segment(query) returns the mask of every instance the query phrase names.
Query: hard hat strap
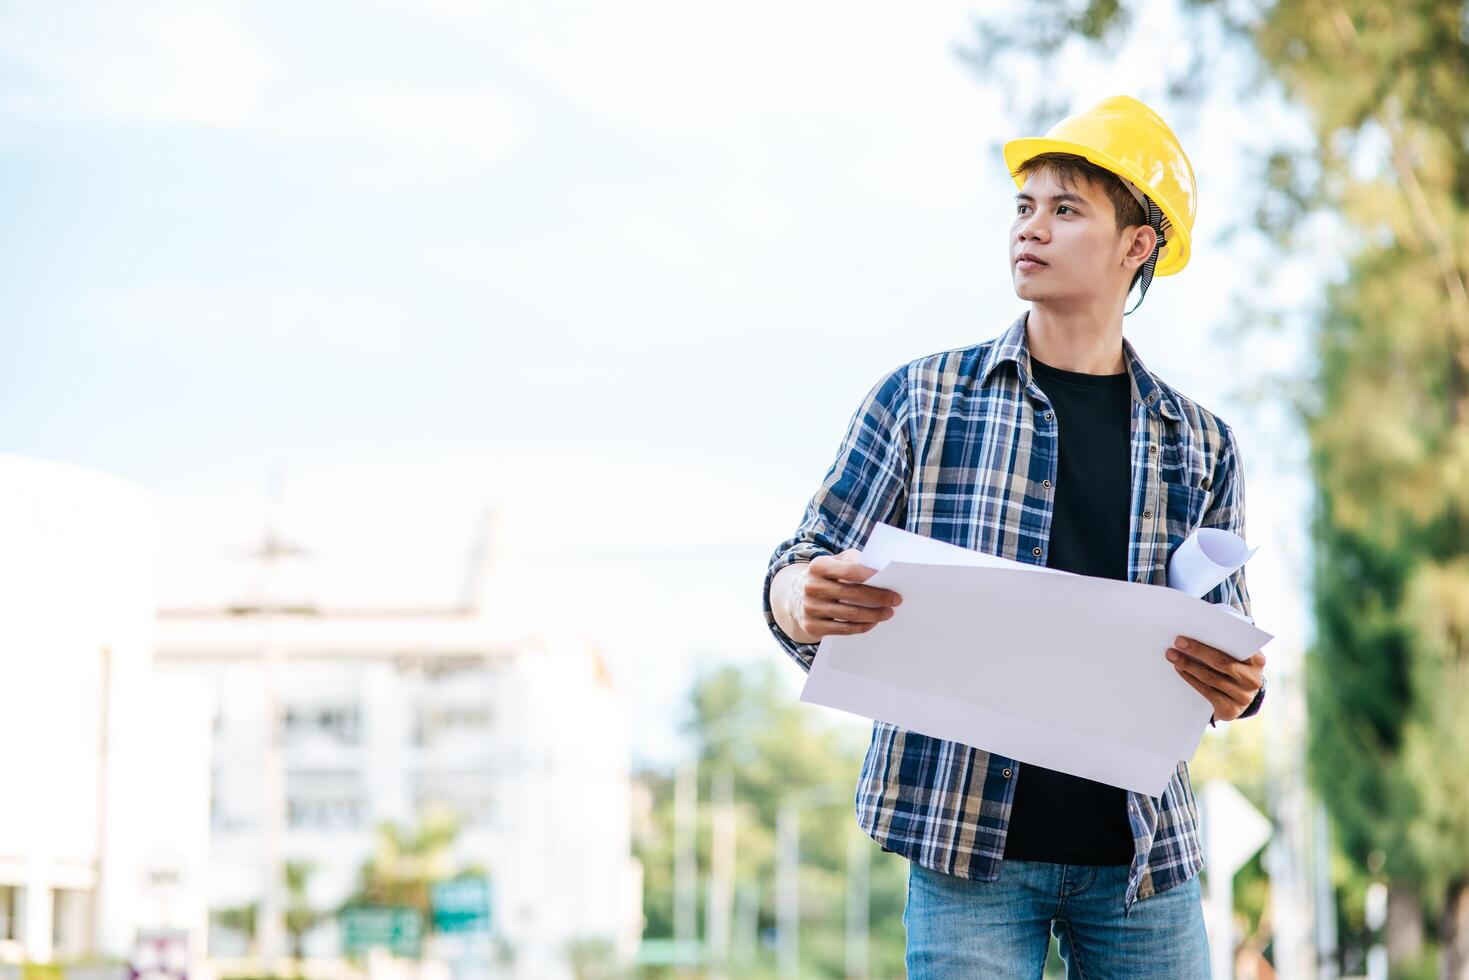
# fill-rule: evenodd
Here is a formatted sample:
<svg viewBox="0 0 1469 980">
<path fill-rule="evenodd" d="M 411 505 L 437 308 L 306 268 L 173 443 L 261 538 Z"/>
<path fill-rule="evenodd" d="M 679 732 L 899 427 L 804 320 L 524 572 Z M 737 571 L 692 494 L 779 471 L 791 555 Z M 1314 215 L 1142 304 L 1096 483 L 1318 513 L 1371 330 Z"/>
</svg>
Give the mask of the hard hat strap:
<svg viewBox="0 0 1469 980">
<path fill-rule="evenodd" d="M 1145 196 L 1143 202 L 1147 212 L 1148 224 L 1158 233 L 1154 249 L 1143 266 L 1138 282 L 1139 288 L 1139 298 L 1130 311 L 1125 311 L 1124 316 L 1136 310 L 1141 303 L 1152 281 L 1156 265 L 1161 249 L 1166 243 L 1165 233 L 1169 223 L 1152 199 Z"/>
</svg>

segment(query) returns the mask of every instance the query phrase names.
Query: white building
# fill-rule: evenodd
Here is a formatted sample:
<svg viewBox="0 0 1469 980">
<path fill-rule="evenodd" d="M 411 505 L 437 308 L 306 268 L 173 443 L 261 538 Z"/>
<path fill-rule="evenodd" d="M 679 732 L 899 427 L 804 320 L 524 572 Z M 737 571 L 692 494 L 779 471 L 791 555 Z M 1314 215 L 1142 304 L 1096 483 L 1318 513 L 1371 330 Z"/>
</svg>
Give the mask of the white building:
<svg viewBox="0 0 1469 980">
<path fill-rule="evenodd" d="M 140 931 L 164 929 L 185 934 L 198 955 L 203 950 L 208 842 L 209 705 L 203 692 L 180 681 L 160 681 L 150 671 L 156 549 L 156 507 L 143 489 L 97 471 L 46 460 L 0 454 L 0 753 L 0 961 L 65 961 L 92 956 L 128 958 Z"/>
<path fill-rule="evenodd" d="M 281 921 L 284 862 L 310 861 L 309 896 L 316 909 L 332 911 L 351 895 L 381 823 L 413 827 L 426 806 L 445 804 L 463 821 L 453 863 L 486 868 L 491 883 L 493 931 L 513 957 L 496 972 L 540 979 L 568 975 L 567 944 L 589 938 L 610 941 L 624 958 L 633 955 L 640 931 L 642 875 L 630 852 L 630 718 L 597 650 L 585 640 L 518 625 L 487 597 L 504 575 L 485 548 L 471 561 L 463 598 L 427 608 L 338 600 L 311 561 L 268 542 L 255 581 L 240 581 L 236 600 L 189 608 L 163 608 L 155 625 L 158 669 L 213 690 L 213 788 L 209 904 L 214 911 L 259 905 L 259 945 L 266 956 L 287 952 Z M 305 954 L 331 956 L 341 951 L 336 924 L 326 923 L 306 935 Z M 216 916 L 210 955 L 229 956 L 246 952 L 246 936 L 220 926 Z"/>
</svg>

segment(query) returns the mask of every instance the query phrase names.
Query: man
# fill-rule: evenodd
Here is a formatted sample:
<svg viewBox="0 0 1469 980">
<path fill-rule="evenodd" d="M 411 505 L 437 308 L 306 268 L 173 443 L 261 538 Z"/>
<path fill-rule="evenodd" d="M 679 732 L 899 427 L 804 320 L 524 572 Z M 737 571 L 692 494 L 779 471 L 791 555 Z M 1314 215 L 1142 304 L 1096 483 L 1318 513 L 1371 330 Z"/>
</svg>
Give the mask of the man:
<svg viewBox="0 0 1469 980">
<path fill-rule="evenodd" d="M 1031 306 L 1000 336 L 976 345 L 921 357 L 882 376 L 855 413 L 838 454 L 794 535 L 776 547 L 764 581 L 764 610 L 772 632 L 795 660 L 808 671 L 822 637 L 865 632 L 902 611 L 900 595 L 862 583 L 873 574 L 854 560 L 874 525 L 881 522 L 980 551 L 1067 571 L 1165 585 L 1168 557 L 1194 529 L 1205 525 L 1244 533 L 1244 487 L 1238 447 L 1230 426 L 1151 375 L 1123 335 L 1124 302 L 1135 284 L 1141 301 L 1154 275 L 1174 275 L 1187 264 L 1197 195 L 1193 171 L 1173 132 L 1149 107 L 1119 95 L 1059 123 L 1044 137 L 1007 142 L 1005 159 L 1019 190 L 1009 243 L 1015 292 Z M 1162 797 L 1149 797 L 877 722 L 857 785 L 858 824 L 884 848 L 909 858 L 907 963 L 911 978 L 1040 977 L 1054 932 L 1070 977 L 1208 977 L 1209 959 L 1197 875 L 1203 863 L 1187 764 L 1181 762 Z M 1180 637 L 1160 655 L 1214 708 L 1211 723 L 1257 713 L 1264 693 L 1263 653 L 1242 662 L 1188 637 Z M 1204 597 L 1250 614 L 1242 569 Z"/>
</svg>

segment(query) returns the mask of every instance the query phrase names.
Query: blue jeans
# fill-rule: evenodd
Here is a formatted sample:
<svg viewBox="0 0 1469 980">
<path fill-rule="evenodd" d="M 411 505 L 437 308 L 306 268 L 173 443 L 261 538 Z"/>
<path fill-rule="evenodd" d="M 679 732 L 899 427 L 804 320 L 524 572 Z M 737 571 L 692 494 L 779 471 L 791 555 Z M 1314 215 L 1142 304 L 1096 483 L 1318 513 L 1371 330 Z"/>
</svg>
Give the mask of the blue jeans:
<svg viewBox="0 0 1469 980">
<path fill-rule="evenodd" d="M 1004 859 L 998 879 L 987 882 L 943 874 L 910 862 L 907 901 L 903 918 L 907 933 L 906 960 L 909 980 L 1034 980 L 1041 977 L 1054 933 L 1069 978 L 1189 980 L 1211 977 L 1210 959 L 1197 875 L 1174 887 L 1136 902 L 1126 918 L 1122 912 L 1129 867 L 1071 865 Z"/>
</svg>

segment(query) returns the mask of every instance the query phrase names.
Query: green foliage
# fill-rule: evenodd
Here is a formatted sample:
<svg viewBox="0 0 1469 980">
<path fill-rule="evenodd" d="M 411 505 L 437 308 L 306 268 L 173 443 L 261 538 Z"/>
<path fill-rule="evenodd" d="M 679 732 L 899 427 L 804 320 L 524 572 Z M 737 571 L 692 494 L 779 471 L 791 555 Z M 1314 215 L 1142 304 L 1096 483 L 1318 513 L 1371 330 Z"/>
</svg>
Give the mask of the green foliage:
<svg viewBox="0 0 1469 980">
<path fill-rule="evenodd" d="M 852 800 L 868 727 L 860 724 L 832 725 L 825 713 L 798 702 L 796 678 L 781 673 L 785 666 L 763 662 L 757 666 L 720 668 L 701 677 L 693 688 L 685 730 L 699 769 L 698 924 L 702 934 L 708 892 L 711 830 L 709 804 L 717 779 L 732 777 L 737 811 L 736 892 L 730 976 L 745 978 L 776 976 L 774 945 L 753 940 L 763 935 L 773 941 L 775 924 L 775 826 L 781 802 L 798 796 L 821 801 L 801 811 L 801 976 L 844 976 L 847 850 L 855 835 L 870 854 L 870 974 L 875 977 L 902 977 L 905 939 L 902 923 L 908 863 L 867 839 L 855 825 Z M 645 940 L 671 940 L 674 935 L 674 777 L 651 771 L 638 779 L 652 801 L 636 832 L 636 850 L 644 866 Z M 1193 766 L 1196 781 L 1225 777 L 1263 807 L 1263 728 L 1243 722 L 1204 740 Z M 1250 924 L 1257 925 L 1266 914 L 1265 876 L 1257 858 L 1236 878 L 1240 907 Z M 755 931 L 742 946 L 740 919 L 748 901 L 756 905 Z M 639 975 L 646 978 L 688 976 L 676 967 L 646 965 Z"/>
<path fill-rule="evenodd" d="M 428 917 L 431 913 L 430 887 L 433 883 L 453 877 L 452 849 L 459 832 L 459 821 L 452 811 L 443 807 L 429 806 L 420 815 L 418 825 L 410 829 L 388 822 L 378 828 L 374 852 L 361 868 L 358 887 L 343 905 L 389 905 L 413 907 Z"/>
<path fill-rule="evenodd" d="M 1302 415 L 1316 488 L 1312 596 L 1318 636 L 1307 658 L 1310 779 L 1327 803 L 1335 836 L 1359 886 L 1366 870 L 1420 886 L 1435 912 L 1453 883 L 1469 878 L 1469 715 L 1461 709 L 1469 698 L 1469 279 L 1469 13 L 1464 2 L 1351 0 L 1184 0 L 1191 19 L 1182 42 L 1194 45 L 1186 70 L 1166 79 L 1166 92 L 1178 102 L 1230 76 L 1211 69 L 1239 51 L 1254 68 L 1255 92 L 1279 93 L 1301 110 L 1310 130 L 1286 138 L 1260 161 L 1254 224 L 1280 251 L 1299 247 L 1310 217 L 1324 217 L 1336 231 L 1337 278 L 1326 290 L 1311 336 L 1317 357 Z M 1129 5 L 1044 0 L 1027 8 L 1030 15 L 978 25 L 974 47 L 962 53 L 981 72 L 1010 56 L 1052 62 L 1075 43 L 1105 51 L 1129 27 Z M 1049 122 L 1071 108 L 1032 98 L 1027 123 Z M 1036 78 L 1035 68 L 1001 75 Z"/>
<path fill-rule="evenodd" d="M 801 809 L 800 945 L 803 976 L 844 976 L 848 847 L 854 834 L 870 852 L 870 969 L 873 976 L 902 976 L 904 940 L 901 918 L 906 895 L 906 863 L 864 837 L 855 824 L 852 800 L 865 746 L 866 726 L 832 725 L 823 712 L 800 703 L 794 677 L 781 674 L 782 666 L 766 663 L 747 668 L 725 667 L 706 674 L 693 687 L 685 729 L 698 765 L 698 924 L 702 935 L 705 921 L 711 841 L 710 805 L 716 779 L 731 779 L 736 819 L 735 907 L 729 976 L 774 976 L 776 815 L 783 802 L 799 795 L 812 802 Z M 649 815 L 637 834 L 636 849 L 645 870 L 645 938 L 670 940 L 674 935 L 674 780 L 670 773 L 645 773 L 639 779 L 653 799 Z M 649 967 L 644 976 L 662 975 Z"/>
<path fill-rule="evenodd" d="M 566 956 L 576 980 L 613 980 L 625 974 L 616 965 L 614 957 L 614 945 L 611 940 L 604 937 L 589 937 L 572 940 L 566 944 Z"/>
<path fill-rule="evenodd" d="M 1203 739 L 1189 767 L 1191 780 L 1196 792 L 1213 779 L 1223 779 L 1231 783 L 1260 811 L 1268 812 L 1265 779 L 1265 728 L 1251 719 L 1222 725 Z M 1247 943 L 1269 930 L 1269 879 L 1264 869 L 1261 850 L 1236 873 L 1234 881 L 1234 903 L 1242 940 Z"/>
<path fill-rule="evenodd" d="M 1407 962 L 1394 965 L 1390 975 L 1392 980 L 1440 980 L 1439 962 L 1440 952 L 1437 946 L 1430 944 L 1425 946 L 1421 954 Z"/>
<path fill-rule="evenodd" d="M 259 912 L 259 903 L 250 903 L 245 905 L 213 909 L 210 913 L 211 919 L 221 928 L 242 933 L 253 946 L 256 936 Z"/>
<path fill-rule="evenodd" d="M 309 902 L 309 882 L 315 868 L 310 862 L 296 861 L 287 861 L 284 870 L 287 898 L 285 914 L 285 925 L 294 958 L 301 959 L 304 955 L 305 935 L 331 917 L 327 913 L 313 909 Z"/>
<path fill-rule="evenodd" d="M 1329 288 L 1318 332 L 1317 404 L 1306 418 L 1316 485 L 1314 601 L 1319 638 L 1308 659 L 1312 780 L 1326 800 L 1345 852 L 1362 868 L 1377 859 L 1390 878 L 1423 883 L 1432 894 L 1469 875 L 1469 718 L 1457 709 L 1469 696 L 1469 482 L 1469 308 L 1463 259 L 1469 238 L 1469 149 L 1462 137 L 1469 123 L 1469 51 L 1462 4 L 1426 3 L 1387 5 L 1344 3 L 1275 3 L 1253 29 L 1259 52 L 1291 94 L 1309 110 L 1315 126 L 1316 197 L 1353 232 L 1343 246 L 1347 274 Z"/>
</svg>

